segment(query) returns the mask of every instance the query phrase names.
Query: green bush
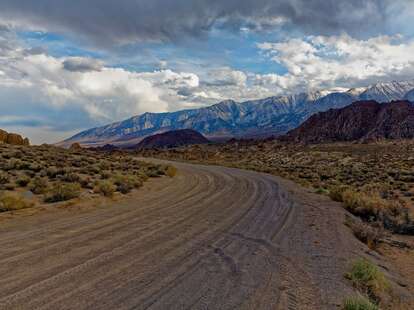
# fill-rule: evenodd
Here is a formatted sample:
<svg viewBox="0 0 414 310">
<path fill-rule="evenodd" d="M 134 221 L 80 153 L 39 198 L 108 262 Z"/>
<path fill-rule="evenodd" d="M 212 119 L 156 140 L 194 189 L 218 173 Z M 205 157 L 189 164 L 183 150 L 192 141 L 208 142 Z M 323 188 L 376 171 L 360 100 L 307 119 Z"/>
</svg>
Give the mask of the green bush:
<svg viewBox="0 0 414 310">
<path fill-rule="evenodd" d="M 57 183 L 47 192 L 44 201 L 48 203 L 52 203 L 57 202 L 70 200 L 76 198 L 80 196 L 80 185 L 77 183 L 71 183 L 67 184 Z"/>
<path fill-rule="evenodd" d="M 35 204 L 15 194 L 7 193 L 2 193 L 0 196 L 0 212 L 14 211 L 17 210 L 33 207 L 34 205 Z"/>
<path fill-rule="evenodd" d="M 95 186 L 94 191 L 95 193 L 99 193 L 107 197 L 112 197 L 115 191 L 116 191 L 116 187 L 111 181 L 107 180 L 101 180 L 103 181 L 98 181 Z"/>
<path fill-rule="evenodd" d="M 346 278 L 350 280 L 355 288 L 359 290 L 362 293 L 369 297 L 370 300 L 377 302 L 379 302 L 384 293 L 386 293 L 390 286 L 388 281 L 380 270 L 374 264 L 369 261 L 365 259 L 357 259 L 353 264 L 350 272 L 346 274 Z"/>
<path fill-rule="evenodd" d="M 370 302 L 367 298 L 360 296 L 356 297 L 353 297 L 345 299 L 343 306 L 343 310 L 379 310 L 378 306 Z"/>
</svg>

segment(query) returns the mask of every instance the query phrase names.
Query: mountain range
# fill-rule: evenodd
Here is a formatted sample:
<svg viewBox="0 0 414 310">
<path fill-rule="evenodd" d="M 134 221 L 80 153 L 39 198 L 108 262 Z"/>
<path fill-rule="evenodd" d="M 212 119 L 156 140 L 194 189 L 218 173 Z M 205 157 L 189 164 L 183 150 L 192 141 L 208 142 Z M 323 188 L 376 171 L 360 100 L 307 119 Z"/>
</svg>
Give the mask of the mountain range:
<svg viewBox="0 0 414 310">
<path fill-rule="evenodd" d="M 192 129 L 201 133 L 210 140 L 226 140 L 232 138 L 247 138 L 275 136 L 282 135 L 297 127 L 305 121 L 312 115 L 318 112 L 323 112 L 333 108 L 341 108 L 347 106 L 356 101 L 365 100 L 374 100 L 378 102 L 387 102 L 404 99 L 414 101 L 414 80 L 397 82 L 379 83 L 367 87 L 355 88 L 340 92 L 320 91 L 284 96 L 278 96 L 257 100 L 253 100 L 239 103 L 232 100 L 227 100 L 208 107 L 163 113 L 146 113 L 118 122 L 101 127 L 94 128 L 81 132 L 62 142 L 57 144 L 61 146 L 68 146 L 76 142 L 88 147 L 109 144 L 124 147 L 135 145 L 148 136 L 173 130 Z"/>
</svg>

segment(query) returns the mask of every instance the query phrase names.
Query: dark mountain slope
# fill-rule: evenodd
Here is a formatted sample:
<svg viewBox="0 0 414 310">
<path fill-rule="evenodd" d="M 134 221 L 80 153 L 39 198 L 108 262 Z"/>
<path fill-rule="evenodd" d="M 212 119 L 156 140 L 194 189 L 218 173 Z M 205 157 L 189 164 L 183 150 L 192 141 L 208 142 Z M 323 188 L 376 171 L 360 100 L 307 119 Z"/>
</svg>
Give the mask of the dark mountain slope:
<svg viewBox="0 0 414 310">
<path fill-rule="evenodd" d="M 291 131 L 285 136 L 281 138 L 283 140 L 306 143 L 316 143 L 346 141 L 359 141 L 389 139 L 409 139 L 414 138 L 414 105 L 407 101 L 397 101 L 381 104 L 375 101 L 360 101 L 340 109 L 332 109 L 326 112 L 321 112 L 312 116 L 299 127 Z"/>
<path fill-rule="evenodd" d="M 169 148 L 189 145 L 210 143 L 203 135 L 196 131 L 189 129 L 185 129 L 183 130 L 170 131 L 165 133 L 153 135 L 146 138 L 139 143 L 135 148 L 138 149 Z"/>
</svg>

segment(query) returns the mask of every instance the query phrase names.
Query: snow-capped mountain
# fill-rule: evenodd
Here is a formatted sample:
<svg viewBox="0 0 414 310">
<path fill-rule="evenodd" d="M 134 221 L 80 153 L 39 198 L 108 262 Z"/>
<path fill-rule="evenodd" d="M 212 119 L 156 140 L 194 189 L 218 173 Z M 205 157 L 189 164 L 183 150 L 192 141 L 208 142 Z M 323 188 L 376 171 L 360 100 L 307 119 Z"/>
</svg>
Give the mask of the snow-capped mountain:
<svg viewBox="0 0 414 310">
<path fill-rule="evenodd" d="M 364 88 L 355 88 L 342 92 L 321 91 L 285 96 L 279 96 L 239 103 L 231 100 L 224 101 L 208 107 L 167 113 L 147 113 L 133 117 L 124 121 L 84 131 L 64 141 L 60 145 L 67 146 L 75 142 L 88 146 L 99 146 L 105 144 L 111 144 L 123 146 L 134 145 L 147 136 L 172 130 L 187 129 L 193 129 L 203 134 L 210 139 L 227 139 L 233 137 L 263 137 L 283 134 L 299 125 L 315 113 L 326 111 L 333 108 L 341 108 L 359 100 L 375 100 L 379 102 L 388 102 L 394 100 L 408 99 L 414 102 L 414 81 L 380 83 Z"/>
<path fill-rule="evenodd" d="M 414 88 L 414 80 L 408 81 L 398 82 L 394 81 L 389 83 L 379 83 L 372 86 L 368 88 L 358 96 L 362 100 L 374 100 L 378 102 L 388 102 L 396 100 L 400 100 L 405 97 L 406 94 Z"/>
</svg>

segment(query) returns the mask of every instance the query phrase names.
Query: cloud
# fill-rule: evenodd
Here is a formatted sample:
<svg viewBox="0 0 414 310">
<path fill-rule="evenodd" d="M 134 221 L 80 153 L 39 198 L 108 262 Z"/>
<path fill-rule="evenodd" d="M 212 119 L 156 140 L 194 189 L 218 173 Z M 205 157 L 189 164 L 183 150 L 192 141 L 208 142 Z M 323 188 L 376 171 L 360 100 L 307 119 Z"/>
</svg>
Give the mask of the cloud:
<svg viewBox="0 0 414 310">
<path fill-rule="evenodd" d="M 235 31 L 265 31 L 285 26 L 310 34 L 330 35 L 345 32 L 355 35 L 364 36 L 368 33 L 378 33 L 387 31 L 390 22 L 409 8 L 410 0 L 364 0 L 349 0 L 345 1 L 331 0 L 179 0 L 172 1 L 168 0 L 91 0 L 87 1 L 79 0 L 68 1 L 64 0 L 1 0 L 0 5 L 0 18 L 8 23 L 26 28 L 41 29 L 50 32 L 68 33 L 103 46 L 109 46 L 140 41 L 171 41 L 176 42 L 189 37 L 203 37 L 215 27 Z"/>
<path fill-rule="evenodd" d="M 223 87 L 228 86 L 245 86 L 247 80 L 247 76 L 244 72 L 232 69 L 228 67 L 224 67 L 220 68 L 215 68 L 208 72 L 208 79 L 205 83 L 206 85 L 213 86 Z"/>
<path fill-rule="evenodd" d="M 74 72 L 81 72 L 96 71 L 100 71 L 103 67 L 103 63 L 100 61 L 95 59 L 80 57 L 71 57 L 63 61 L 63 66 L 66 70 Z"/>
<path fill-rule="evenodd" d="M 180 104 L 181 98 L 177 91 L 182 88 L 192 89 L 199 87 L 199 80 L 197 74 L 176 72 L 169 70 L 162 70 L 150 72 L 135 72 L 120 68 L 107 67 L 102 61 L 89 58 L 77 57 L 56 57 L 49 55 L 43 50 L 34 51 L 22 45 L 17 39 L 7 32 L 7 36 L 0 34 L 0 43 L 3 52 L 0 56 L 0 107 L 2 114 L 0 125 L 5 128 L 13 128 L 20 126 L 24 128 L 43 128 L 37 132 L 55 131 L 65 133 L 122 119 L 149 111 L 156 112 L 170 111 L 185 106 Z M 43 138 L 45 142 L 57 136 L 52 134 Z"/>
<path fill-rule="evenodd" d="M 364 40 L 359 40 L 344 34 L 339 36 L 312 36 L 302 39 L 292 39 L 282 42 L 272 43 L 266 42 L 257 45 L 270 59 L 286 68 L 288 72 L 284 75 L 272 74 L 256 77 L 256 82 L 261 85 L 273 84 L 288 89 L 305 89 L 358 86 L 377 82 L 382 80 L 386 81 L 394 79 L 398 80 L 411 79 L 414 75 L 414 40 L 405 40 L 400 36 L 379 36 Z"/>
</svg>

